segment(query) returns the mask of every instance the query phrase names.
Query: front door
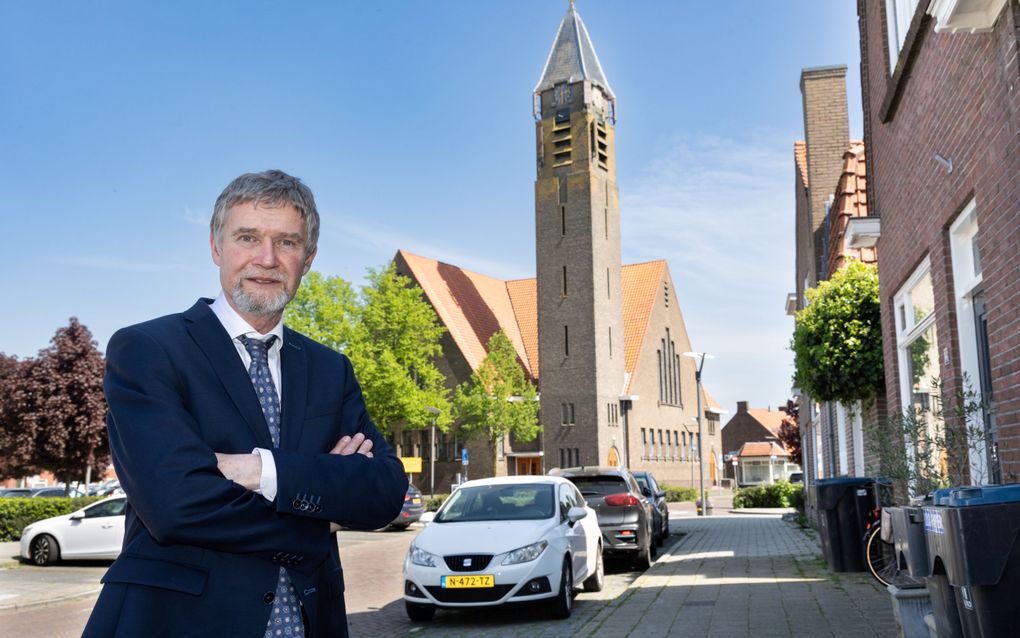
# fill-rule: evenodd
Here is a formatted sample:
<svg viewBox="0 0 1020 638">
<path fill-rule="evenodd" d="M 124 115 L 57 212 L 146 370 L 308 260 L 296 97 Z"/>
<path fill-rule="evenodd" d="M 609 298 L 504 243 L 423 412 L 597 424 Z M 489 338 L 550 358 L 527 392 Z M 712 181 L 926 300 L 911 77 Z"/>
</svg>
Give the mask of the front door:
<svg viewBox="0 0 1020 638">
<path fill-rule="evenodd" d="M 541 470 L 540 457 L 534 456 L 536 457 L 517 457 L 517 475 L 541 475 Z"/>
</svg>

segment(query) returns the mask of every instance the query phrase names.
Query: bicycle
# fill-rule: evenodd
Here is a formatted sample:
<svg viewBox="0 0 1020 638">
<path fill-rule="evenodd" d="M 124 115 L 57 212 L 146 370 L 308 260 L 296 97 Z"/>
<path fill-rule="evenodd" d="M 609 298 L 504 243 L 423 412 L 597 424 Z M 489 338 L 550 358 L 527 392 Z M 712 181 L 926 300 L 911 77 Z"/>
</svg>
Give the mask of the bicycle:
<svg viewBox="0 0 1020 638">
<path fill-rule="evenodd" d="M 892 484 L 889 480 L 879 479 L 876 481 L 875 498 L 875 507 L 870 511 L 863 539 L 866 565 L 872 576 L 884 586 L 893 585 L 899 588 L 923 586 L 926 581 L 912 577 L 906 569 L 900 565 L 891 533 L 891 527 L 886 527 L 887 533 L 883 539 L 882 510 L 883 506 L 892 506 Z"/>
</svg>

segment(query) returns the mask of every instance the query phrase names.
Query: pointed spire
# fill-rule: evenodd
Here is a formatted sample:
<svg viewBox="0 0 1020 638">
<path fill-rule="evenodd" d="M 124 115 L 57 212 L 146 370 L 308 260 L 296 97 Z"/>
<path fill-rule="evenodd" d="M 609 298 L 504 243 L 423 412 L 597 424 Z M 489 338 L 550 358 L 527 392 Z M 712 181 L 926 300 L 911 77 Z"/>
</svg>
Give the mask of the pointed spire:
<svg viewBox="0 0 1020 638">
<path fill-rule="evenodd" d="M 611 100 L 616 99 L 605 76 L 586 28 L 574 5 L 574 1 L 570 0 L 566 15 L 561 24 L 548 57 L 540 80 L 534 92 L 539 93 L 563 82 L 571 83 L 587 80 L 603 89 Z"/>
</svg>

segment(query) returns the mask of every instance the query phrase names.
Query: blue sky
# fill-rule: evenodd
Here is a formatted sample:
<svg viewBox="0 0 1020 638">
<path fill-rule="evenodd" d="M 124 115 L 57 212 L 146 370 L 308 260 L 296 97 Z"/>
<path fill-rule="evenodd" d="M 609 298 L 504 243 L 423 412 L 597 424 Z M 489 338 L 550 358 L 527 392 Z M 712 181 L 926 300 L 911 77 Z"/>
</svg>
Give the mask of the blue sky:
<svg viewBox="0 0 1020 638">
<path fill-rule="evenodd" d="M 385 264 L 401 248 L 494 276 L 512 278 L 534 276 L 534 129 L 530 98 L 567 5 L 567 0 L 332 2 L 24 2 L 0 2 L 0 138 L 3 142 L 0 213 L 8 233 L 4 312 L 0 314 L 0 352 L 32 357 L 72 315 L 91 328 L 101 350 L 118 327 L 187 308 L 199 295 L 214 296 L 220 288 L 207 245 L 209 213 L 219 191 L 238 173 L 277 167 L 299 176 L 313 188 L 324 220 L 315 270 L 360 283 L 366 268 Z M 788 397 L 793 358 L 787 347 L 793 321 L 784 314 L 785 293 L 794 290 L 793 141 L 804 136 L 798 76 L 804 67 L 846 64 L 852 138 L 862 135 L 856 2 L 804 0 L 719 2 L 579 0 L 578 6 L 619 103 L 616 136 L 624 264 L 665 257 L 670 265 L 694 348 L 716 354 L 703 373 L 709 391 L 732 414 L 737 400 L 775 407 Z"/>
</svg>

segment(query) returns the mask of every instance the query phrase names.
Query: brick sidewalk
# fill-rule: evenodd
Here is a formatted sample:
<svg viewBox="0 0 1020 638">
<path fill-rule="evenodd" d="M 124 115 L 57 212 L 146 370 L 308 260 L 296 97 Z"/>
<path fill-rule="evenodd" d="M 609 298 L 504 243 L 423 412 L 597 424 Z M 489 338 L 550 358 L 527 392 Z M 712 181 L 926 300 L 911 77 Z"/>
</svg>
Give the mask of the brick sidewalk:
<svg viewBox="0 0 1020 638">
<path fill-rule="evenodd" d="M 408 632 L 418 636 L 524 636 L 567 635 L 600 637 L 729 636 L 892 637 L 897 635 L 889 594 L 865 573 L 831 574 L 823 562 L 814 532 L 804 531 L 774 515 L 737 515 L 674 519 L 672 528 L 686 535 L 661 556 L 654 566 L 613 596 L 579 594 L 574 615 L 567 621 L 546 620 L 539 610 L 507 608 L 480 613 L 439 614 L 434 622 L 417 624 Z"/>
</svg>

